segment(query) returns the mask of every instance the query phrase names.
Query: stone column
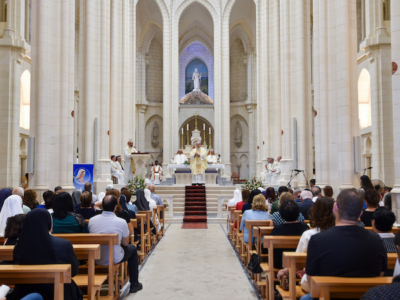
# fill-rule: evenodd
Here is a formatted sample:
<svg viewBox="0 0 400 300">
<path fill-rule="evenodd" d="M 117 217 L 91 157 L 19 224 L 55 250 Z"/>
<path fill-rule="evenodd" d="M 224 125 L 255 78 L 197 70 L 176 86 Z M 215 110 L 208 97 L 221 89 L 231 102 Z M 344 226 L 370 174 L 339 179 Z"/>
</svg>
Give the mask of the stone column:
<svg viewBox="0 0 400 300">
<path fill-rule="evenodd" d="M 381 0 L 376 0 L 376 6 L 377 20 L 377 24 L 376 33 L 378 38 L 381 37 L 387 37 L 386 28 L 383 23 L 383 1 Z"/>
<path fill-rule="evenodd" d="M 32 2 L 32 78 L 31 101 L 31 116 L 30 135 L 35 138 L 35 169 L 29 185 L 40 192 L 61 184 L 65 190 L 70 190 L 74 189 L 72 185 L 73 141 L 73 120 L 70 114 L 73 109 L 74 93 L 74 49 L 75 27 L 75 0 L 45 0 Z"/>
<path fill-rule="evenodd" d="M 247 105 L 247 109 L 249 116 L 249 123 L 248 121 L 249 127 L 249 176 L 257 175 L 256 172 L 256 158 L 257 153 L 256 144 L 256 118 L 254 112 L 254 104 L 249 104 Z"/>
<path fill-rule="evenodd" d="M 394 209 L 393 210 L 397 217 L 397 221 L 399 221 L 400 211 L 400 152 L 397 150 L 400 149 L 400 70 L 398 69 L 396 73 L 392 75 L 392 90 L 393 112 L 393 144 L 394 148 L 395 176 L 394 187 L 392 191 L 392 201 Z M 400 66 L 400 1 L 391 1 L 391 47 L 392 61 Z"/>
<path fill-rule="evenodd" d="M 6 27 L 4 30 L 4 34 L 3 38 L 10 39 L 12 39 L 14 35 L 14 29 L 12 25 L 13 17 L 13 7 L 16 4 L 13 2 L 17 0 L 9 0 L 7 2 L 7 18 Z"/>
<path fill-rule="evenodd" d="M 144 151 L 145 147 L 145 126 L 143 125 L 145 122 L 145 114 L 147 107 L 147 105 L 141 104 L 143 105 L 139 105 L 139 111 L 138 109 L 139 116 L 138 120 L 139 124 L 139 128 L 142 128 L 142 130 L 139 130 L 138 135 L 138 143 L 136 146 L 137 149 L 144 149 L 141 151 Z"/>
</svg>

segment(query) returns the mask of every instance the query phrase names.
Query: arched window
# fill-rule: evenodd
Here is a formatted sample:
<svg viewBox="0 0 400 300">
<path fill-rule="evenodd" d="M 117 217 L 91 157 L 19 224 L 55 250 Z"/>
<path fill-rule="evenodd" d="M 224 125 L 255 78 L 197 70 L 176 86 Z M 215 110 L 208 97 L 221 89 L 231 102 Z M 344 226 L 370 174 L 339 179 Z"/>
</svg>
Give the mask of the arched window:
<svg viewBox="0 0 400 300">
<path fill-rule="evenodd" d="M 30 96 L 31 80 L 31 76 L 29 70 L 25 70 L 21 76 L 21 82 L 20 103 L 20 127 L 24 128 L 29 130 L 30 120 Z"/>
<path fill-rule="evenodd" d="M 369 72 L 365 69 L 363 69 L 360 74 L 358 81 L 358 97 L 359 119 L 359 125 L 361 129 L 371 126 L 372 121 L 371 116 L 371 81 Z"/>
</svg>

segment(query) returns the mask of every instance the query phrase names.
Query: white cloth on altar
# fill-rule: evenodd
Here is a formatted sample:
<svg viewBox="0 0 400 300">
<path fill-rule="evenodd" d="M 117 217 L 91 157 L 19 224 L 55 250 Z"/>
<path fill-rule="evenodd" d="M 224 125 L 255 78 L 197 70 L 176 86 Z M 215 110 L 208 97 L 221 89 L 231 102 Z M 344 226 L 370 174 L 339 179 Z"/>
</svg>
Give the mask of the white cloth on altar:
<svg viewBox="0 0 400 300">
<path fill-rule="evenodd" d="M 149 203 L 150 210 L 152 211 L 152 218 L 154 214 L 153 208 L 157 208 L 157 205 L 155 201 L 151 197 L 151 193 L 149 189 L 145 189 L 144 192 L 145 197 L 146 199 Z M 155 223 L 157 224 L 153 224 L 156 228 L 156 229 L 158 233 L 160 229 L 161 231 L 161 225 L 158 219 L 158 215 L 156 213 L 155 219 Z"/>
<path fill-rule="evenodd" d="M 137 153 L 136 149 L 133 147 L 131 147 L 127 146 L 124 151 L 124 157 L 125 175 L 125 184 L 128 184 L 128 181 L 133 179 L 133 174 L 132 174 L 130 161 L 131 157 L 131 153 Z"/>
<path fill-rule="evenodd" d="M 207 157 L 207 161 L 208 163 L 217 164 L 218 162 L 218 157 L 215 155 L 208 155 Z"/>
<path fill-rule="evenodd" d="M 175 164 L 183 164 L 188 161 L 188 160 L 185 154 L 179 154 L 175 155 L 173 162 Z"/>
<path fill-rule="evenodd" d="M 118 180 L 118 184 L 123 184 L 124 182 L 124 175 L 120 172 L 118 170 L 117 163 L 113 161 L 111 161 L 110 164 L 110 171 L 111 175 L 117 178 Z"/>
</svg>

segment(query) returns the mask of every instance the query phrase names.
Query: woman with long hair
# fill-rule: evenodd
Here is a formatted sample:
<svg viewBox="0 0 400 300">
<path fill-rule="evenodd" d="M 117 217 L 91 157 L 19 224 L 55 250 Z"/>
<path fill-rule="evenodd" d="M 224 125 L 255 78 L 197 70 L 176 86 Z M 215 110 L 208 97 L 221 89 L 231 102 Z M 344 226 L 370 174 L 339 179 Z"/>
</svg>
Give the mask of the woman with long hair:
<svg viewBox="0 0 400 300">
<path fill-rule="evenodd" d="M 373 189 L 374 191 L 374 186 L 373 186 L 371 181 L 369 177 L 367 175 L 363 175 L 360 177 L 360 181 L 361 187 L 364 191 L 365 192 L 369 189 Z"/>
<path fill-rule="evenodd" d="M 39 205 L 36 199 L 37 198 L 37 194 L 34 190 L 30 189 L 26 190 L 24 192 L 23 204 L 30 208 L 32 210 L 36 208 Z"/>
</svg>

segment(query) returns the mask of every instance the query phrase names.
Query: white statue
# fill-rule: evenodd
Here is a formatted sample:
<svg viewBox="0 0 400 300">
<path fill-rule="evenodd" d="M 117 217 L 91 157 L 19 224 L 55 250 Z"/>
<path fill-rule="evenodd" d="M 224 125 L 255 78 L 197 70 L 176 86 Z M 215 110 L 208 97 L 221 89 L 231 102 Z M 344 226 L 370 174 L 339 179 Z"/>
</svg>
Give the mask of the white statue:
<svg viewBox="0 0 400 300">
<path fill-rule="evenodd" d="M 201 74 L 198 73 L 198 69 L 196 67 L 195 70 L 192 76 L 192 80 L 194 81 L 194 90 L 192 91 L 200 91 Z"/>
</svg>

